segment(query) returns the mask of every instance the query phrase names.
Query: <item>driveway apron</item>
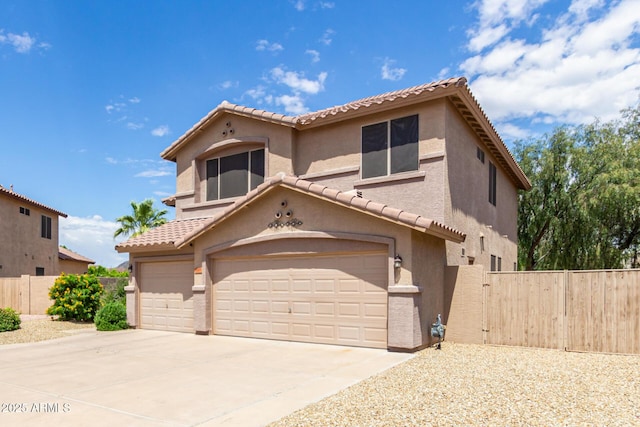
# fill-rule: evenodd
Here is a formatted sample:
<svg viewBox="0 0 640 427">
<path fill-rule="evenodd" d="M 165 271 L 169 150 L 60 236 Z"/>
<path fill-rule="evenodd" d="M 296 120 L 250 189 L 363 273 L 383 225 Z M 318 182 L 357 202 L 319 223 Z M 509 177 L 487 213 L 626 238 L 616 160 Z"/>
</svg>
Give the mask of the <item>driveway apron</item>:
<svg viewBox="0 0 640 427">
<path fill-rule="evenodd" d="M 102 332 L 87 330 L 65 338 L 37 343 L 0 346 L 0 426 L 47 426 L 54 425 L 77 426 L 263 426 L 353 384 L 411 358 L 410 354 L 388 352 L 383 350 L 265 340 L 141 330 Z"/>
</svg>

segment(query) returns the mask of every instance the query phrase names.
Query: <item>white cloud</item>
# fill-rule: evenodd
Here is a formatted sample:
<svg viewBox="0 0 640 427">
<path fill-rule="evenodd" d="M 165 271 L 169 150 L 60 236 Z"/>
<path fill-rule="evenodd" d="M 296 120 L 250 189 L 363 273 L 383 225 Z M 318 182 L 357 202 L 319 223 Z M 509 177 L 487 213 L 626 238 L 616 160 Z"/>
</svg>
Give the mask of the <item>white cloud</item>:
<svg viewBox="0 0 640 427">
<path fill-rule="evenodd" d="M 403 68 L 395 67 L 397 68 L 392 68 L 393 64 L 397 61 L 387 58 L 385 58 L 383 65 L 381 69 L 381 73 L 382 79 L 386 80 L 397 81 L 403 77 L 407 70 Z"/>
<path fill-rule="evenodd" d="M 316 80 L 310 80 L 304 77 L 304 72 L 286 71 L 281 67 L 276 67 L 271 70 L 271 76 L 276 83 L 283 84 L 291 88 L 295 92 L 303 92 L 309 94 L 316 94 L 324 89 L 324 82 L 327 76 L 327 72 L 321 72 Z"/>
<path fill-rule="evenodd" d="M 170 171 L 163 168 L 160 169 L 150 170 L 148 170 L 138 173 L 133 177 L 140 178 L 138 177 L 145 178 L 150 178 L 157 177 L 170 176 L 174 174 Z"/>
<path fill-rule="evenodd" d="M 36 44 L 36 38 L 31 36 L 28 32 L 24 32 L 21 34 L 17 34 L 9 32 L 5 34 L 3 29 L 0 29 L 0 44 L 6 44 L 11 46 L 18 53 L 29 53 L 32 49 L 35 46 L 41 49 L 46 49 L 50 48 L 50 44 L 43 42 Z"/>
<path fill-rule="evenodd" d="M 320 61 L 320 54 L 318 51 L 310 49 L 309 49 L 305 51 L 305 54 L 307 54 L 311 56 L 311 59 L 312 63 L 316 63 Z"/>
<path fill-rule="evenodd" d="M 154 136 L 162 137 L 167 135 L 171 132 L 170 131 L 169 127 L 166 125 L 161 125 L 152 130 L 151 133 Z"/>
<path fill-rule="evenodd" d="M 284 50 L 283 46 L 281 44 L 277 43 L 271 43 L 267 40 L 263 39 L 262 40 L 258 40 L 256 44 L 256 50 L 259 51 L 265 51 L 276 52 Z"/>
<path fill-rule="evenodd" d="M 298 95 L 283 95 L 275 98 L 276 104 L 284 107 L 285 111 L 290 114 L 297 115 L 302 114 L 308 112 L 308 109 L 304 105 L 304 100 Z"/>
<path fill-rule="evenodd" d="M 294 8 L 299 11 L 303 11 L 305 8 L 305 1 L 303 0 L 298 0 L 294 1 Z"/>
<path fill-rule="evenodd" d="M 622 0 L 615 2 L 605 2 L 597 0 L 575 0 L 558 16 L 546 16 L 546 22 L 526 30 L 530 34 L 526 40 L 512 36 L 511 31 L 536 19 L 543 0 L 487 0 L 478 2 L 478 24 L 468 32 L 470 49 L 474 54 L 460 64 L 460 70 L 470 77 L 472 89 L 491 119 L 503 123 L 515 118 L 527 118 L 534 122 L 552 124 L 567 123 L 574 124 L 592 121 L 596 117 L 607 120 L 617 117 L 620 110 L 637 102 L 640 84 L 640 3 L 636 0 Z M 503 127 L 509 133 L 517 135 L 518 129 Z M 500 34 L 495 40 L 491 34 Z M 503 25 L 505 30 L 497 31 Z"/>
<path fill-rule="evenodd" d="M 323 9 L 332 9 L 335 7 L 335 3 L 334 2 L 320 1 L 320 7 Z"/>
<path fill-rule="evenodd" d="M 219 86 L 219 88 L 224 90 L 239 86 L 239 82 L 238 81 L 234 81 L 229 80 L 222 82 Z"/>
<path fill-rule="evenodd" d="M 132 104 L 137 104 L 141 102 L 141 101 L 138 97 L 134 97 L 130 99 L 129 98 L 129 102 Z"/>
<path fill-rule="evenodd" d="M 60 218 L 59 226 L 60 234 L 60 244 L 65 246 L 75 252 L 92 259 L 98 264 L 108 267 L 114 267 L 127 260 L 128 254 L 119 254 L 114 248 L 117 243 L 125 240 L 125 238 L 114 239 L 113 235 L 115 231 L 119 226 L 115 221 L 104 220 L 100 215 L 86 217 L 79 217 L 69 216 L 66 218 Z"/>
<path fill-rule="evenodd" d="M 145 124 L 141 123 L 128 122 L 126 125 L 127 128 L 131 130 L 138 130 L 143 128 Z"/>
<path fill-rule="evenodd" d="M 331 44 L 333 39 L 332 39 L 334 34 L 335 36 L 335 31 L 331 29 L 327 29 L 323 34 L 319 41 L 327 46 Z"/>
</svg>

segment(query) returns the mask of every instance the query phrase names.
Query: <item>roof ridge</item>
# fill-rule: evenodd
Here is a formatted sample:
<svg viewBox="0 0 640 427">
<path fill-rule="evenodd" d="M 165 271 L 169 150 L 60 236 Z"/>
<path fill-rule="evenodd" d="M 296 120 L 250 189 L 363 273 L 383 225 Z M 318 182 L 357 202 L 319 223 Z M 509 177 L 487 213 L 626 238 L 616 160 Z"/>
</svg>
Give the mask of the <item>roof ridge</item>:
<svg viewBox="0 0 640 427">
<path fill-rule="evenodd" d="M 36 201 L 35 200 L 23 195 L 16 192 L 12 188 L 10 189 L 0 186 L 0 194 L 5 194 L 9 196 L 29 203 L 33 205 L 41 208 L 55 213 L 60 216 L 64 218 L 68 217 L 67 214 Z"/>
</svg>

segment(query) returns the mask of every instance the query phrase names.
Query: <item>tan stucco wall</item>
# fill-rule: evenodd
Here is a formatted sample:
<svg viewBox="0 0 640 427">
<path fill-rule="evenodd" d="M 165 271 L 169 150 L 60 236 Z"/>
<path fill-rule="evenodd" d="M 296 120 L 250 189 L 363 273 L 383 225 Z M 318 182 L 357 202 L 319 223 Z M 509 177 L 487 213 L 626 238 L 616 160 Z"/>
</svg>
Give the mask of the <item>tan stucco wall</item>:
<svg viewBox="0 0 640 427">
<path fill-rule="evenodd" d="M 196 265 L 204 261 L 205 252 L 219 245 L 235 242 L 244 238 L 261 236 L 267 238 L 292 237 L 292 234 L 307 232 L 333 232 L 358 234 L 363 236 L 376 236 L 394 238 L 396 252 L 410 253 L 411 249 L 411 232 L 408 228 L 356 212 L 348 208 L 339 206 L 286 188 L 276 188 L 228 219 L 194 242 L 195 260 Z M 269 228 L 268 224 L 276 220 L 275 215 L 277 211 L 293 210 L 293 217 L 304 223 L 297 227 Z M 402 277 L 404 282 L 411 284 L 410 256 Z M 280 203 L 287 200 L 287 207 L 283 210 Z M 304 241 L 299 242 L 304 248 Z M 287 221 L 283 217 L 280 221 Z"/>
<path fill-rule="evenodd" d="M 265 175 L 272 176 L 279 172 L 294 173 L 308 180 L 343 191 L 360 191 L 365 198 L 430 218 L 455 228 L 467 234 L 467 240 L 463 244 L 447 243 L 447 264 L 452 265 L 467 265 L 471 256 L 475 263 L 490 267 L 491 254 L 500 257 L 503 270 L 511 270 L 517 258 L 517 191 L 515 186 L 450 102 L 444 99 L 441 99 L 301 131 L 284 126 L 229 114 L 222 115 L 198 135 L 178 153 L 176 219 L 215 215 L 230 205 L 234 200 L 204 202 L 203 163 L 192 160 L 211 147 L 229 142 L 226 146 L 203 157 L 212 157 L 259 147 L 252 139 L 266 145 L 268 159 Z M 413 114 L 419 114 L 419 148 L 420 162 L 418 171 L 360 180 L 361 130 L 363 126 Z M 488 199 L 489 161 L 497 165 L 497 206 L 490 205 Z M 476 156 L 476 147 L 481 147 L 485 154 L 485 162 L 481 163 Z M 228 134 L 229 129 L 234 129 L 233 135 Z"/>
<path fill-rule="evenodd" d="M 43 267 L 45 275 L 57 274 L 58 270 L 58 215 L 35 206 L 0 194 L 0 239 L 1 243 L 0 248 L 0 277 L 17 277 L 23 274 L 36 275 L 36 267 Z M 50 216 L 52 227 L 51 239 L 41 238 L 41 215 Z M 26 216 L 18 211 L 21 206 L 30 209 L 30 215 Z"/>
<path fill-rule="evenodd" d="M 72 274 L 83 274 L 87 273 L 89 264 L 85 262 L 68 260 L 59 260 L 59 273 Z"/>
<path fill-rule="evenodd" d="M 475 257 L 474 264 L 482 264 L 489 270 L 491 254 L 502 258 L 502 270 L 512 270 L 517 258 L 517 210 L 518 202 L 517 189 L 488 150 L 475 135 L 453 106 L 448 105 L 446 118 L 447 130 L 445 196 L 445 223 L 466 233 L 467 237 L 463 244 L 447 244 L 448 265 L 467 265 L 470 257 Z M 497 202 L 495 207 L 489 201 L 489 161 L 497 166 Z M 485 152 L 485 161 L 483 164 L 477 157 L 477 146 Z M 462 248 L 466 249 L 463 257 Z M 485 242 L 482 246 L 481 236 Z"/>
<path fill-rule="evenodd" d="M 206 178 L 204 163 L 206 159 L 234 154 L 240 152 L 265 147 L 267 158 L 265 169 L 265 176 L 275 175 L 279 172 L 293 173 L 292 159 L 293 129 L 289 127 L 234 115 L 224 114 L 219 117 L 210 124 L 179 151 L 176 160 L 177 175 L 176 186 L 176 193 L 178 197 L 176 203 L 176 219 L 203 216 L 203 212 L 210 214 L 225 207 L 229 203 L 208 203 L 204 210 L 193 209 L 185 211 L 183 209 L 205 202 L 205 186 L 203 182 Z M 193 161 L 200 156 L 201 161 Z"/>
</svg>

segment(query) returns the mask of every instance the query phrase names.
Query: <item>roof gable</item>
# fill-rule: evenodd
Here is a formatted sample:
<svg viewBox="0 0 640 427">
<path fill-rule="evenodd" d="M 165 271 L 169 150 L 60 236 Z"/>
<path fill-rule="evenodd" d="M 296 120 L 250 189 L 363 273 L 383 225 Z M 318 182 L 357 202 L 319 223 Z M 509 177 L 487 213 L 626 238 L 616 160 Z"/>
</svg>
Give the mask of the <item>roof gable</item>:
<svg viewBox="0 0 640 427">
<path fill-rule="evenodd" d="M 173 221 L 120 244 L 115 248 L 120 252 L 126 252 L 126 249 L 146 246 L 182 248 L 190 243 L 230 217 L 241 211 L 245 207 L 276 188 L 283 187 L 309 195 L 347 208 L 410 228 L 443 239 L 459 242 L 464 241 L 466 237 L 464 233 L 433 220 L 360 197 L 356 195 L 340 191 L 293 176 L 281 173 L 274 177 L 269 178 L 255 189 L 240 198 L 216 216 L 191 220 Z"/>
<path fill-rule="evenodd" d="M 67 214 L 47 206 L 25 196 L 15 192 L 11 189 L 7 189 L 0 185 L 0 195 L 4 195 L 21 202 L 30 204 L 31 205 L 48 211 L 65 218 L 67 217 Z"/>
<path fill-rule="evenodd" d="M 294 128 L 300 131 L 401 107 L 443 98 L 448 98 L 519 189 L 531 189 L 530 182 L 506 146 L 467 85 L 467 79 L 463 77 L 456 77 L 365 98 L 314 112 L 307 113 L 294 117 L 241 106 L 224 101 L 168 147 L 160 154 L 164 159 L 175 161 L 177 152 L 194 137 L 219 116 L 225 112 Z"/>
</svg>

